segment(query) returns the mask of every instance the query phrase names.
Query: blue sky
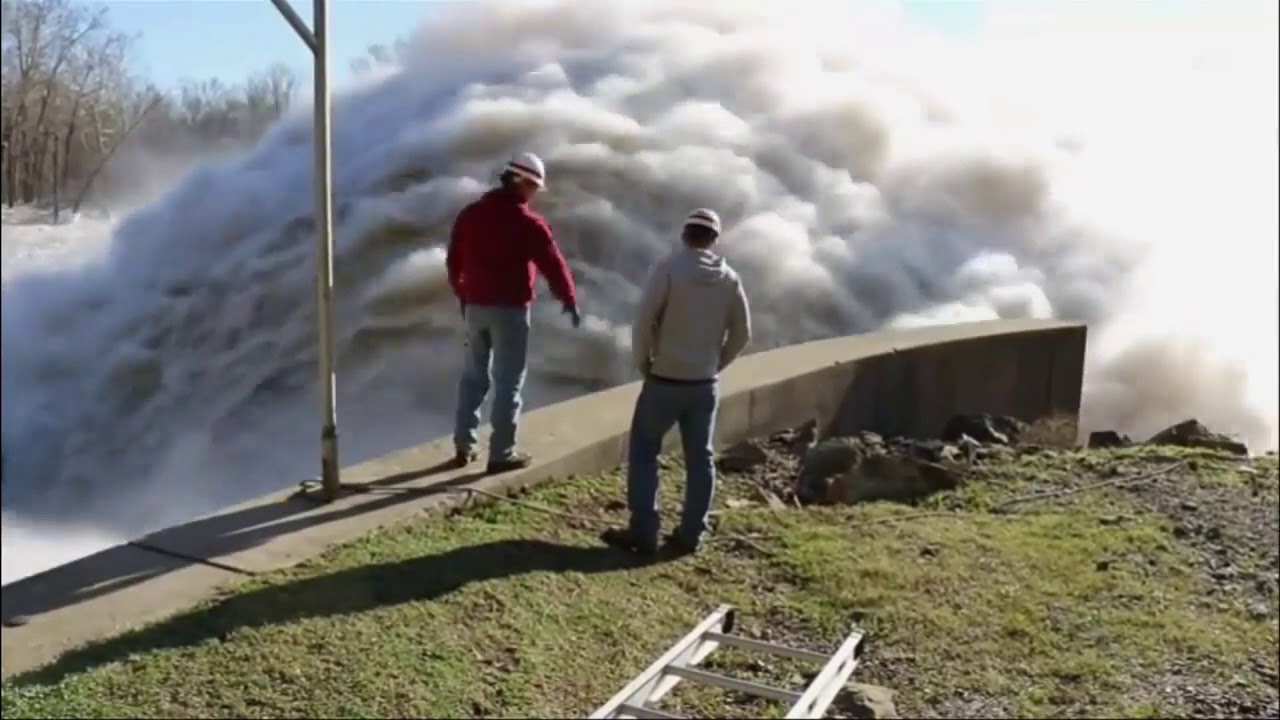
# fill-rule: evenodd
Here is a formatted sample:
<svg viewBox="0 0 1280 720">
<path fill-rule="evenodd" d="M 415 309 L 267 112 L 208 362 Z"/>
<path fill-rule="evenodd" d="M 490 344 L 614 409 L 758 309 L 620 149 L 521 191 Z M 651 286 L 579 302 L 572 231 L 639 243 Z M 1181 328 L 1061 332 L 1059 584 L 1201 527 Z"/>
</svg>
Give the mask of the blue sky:
<svg viewBox="0 0 1280 720">
<path fill-rule="evenodd" d="M 309 77 L 310 53 L 268 0 L 106 0 L 113 27 L 138 36 L 134 52 L 135 68 L 162 86 L 171 87 L 186 78 L 197 79 L 212 77 L 234 82 L 275 62 L 283 62 L 297 69 L 302 77 Z M 358 56 L 371 44 L 391 42 L 428 18 L 438 0 L 330 0 L 331 62 L 335 72 L 345 76 L 350 60 Z M 291 0 L 299 15 L 310 24 L 312 7 L 310 0 Z"/>
<path fill-rule="evenodd" d="M 162 86 L 173 87 L 184 79 L 218 78 L 234 82 L 274 62 L 283 62 L 297 69 L 301 77 L 309 77 L 310 54 L 268 0 L 106 0 L 114 27 L 138 36 L 135 52 L 135 68 Z M 368 45 L 392 41 L 429 18 L 434 9 L 445 2 L 465 0 L 331 0 L 331 63 L 338 80 L 347 74 L 350 60 L 362 54 Z M 982 0 L 902 0 L 907 17 L 926 26 L 949 33 L 970 33 L 982 23 Z M 310 22 L 312 4 L 311 0 L 291 0 L 301 17 Z"/>
</svg>

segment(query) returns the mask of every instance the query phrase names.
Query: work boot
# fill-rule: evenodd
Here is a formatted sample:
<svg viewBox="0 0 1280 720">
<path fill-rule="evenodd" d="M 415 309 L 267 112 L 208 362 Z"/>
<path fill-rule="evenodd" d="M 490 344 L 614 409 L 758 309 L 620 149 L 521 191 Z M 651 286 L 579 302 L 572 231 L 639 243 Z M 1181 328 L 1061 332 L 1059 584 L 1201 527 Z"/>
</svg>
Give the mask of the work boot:
<svg viewBox="0 0 1280 720">
<path fill-rule="evenodd" d="M 613 547 L 648 556 L 656 554 L 658 550 L 658 542 L 656 537 L 652 538 L 641 539 L 628 528 L 611 528 L 603 532 L 600 537 L 604 543 Z"/>
<path fill-rule="evenodd" d="M 522 453 L 514 453 L 510 456 L 502 459 L 490 459 L 487 465 L 487 474 L 497 474 L 527 468 L 532 464 L 532 456 Z"/>
<path fill-rule="evenodd" d="M 678 532 L 674 532 L 665 536 L 663 548 L 665 553 L 675 556 L 683 556 L 693 554 L 697 552 L 700 546 L 700 542 L 694 542 L 687 539 Z"/>
<path fill-rule="evenodd" d="M 459 469 L 465 467 L 471 463 L 478 459 L 478 454 L 475 450 L 459 448 L 455 452 L 455 454 L 451 462 L 451 467 Z"/>
</svg>

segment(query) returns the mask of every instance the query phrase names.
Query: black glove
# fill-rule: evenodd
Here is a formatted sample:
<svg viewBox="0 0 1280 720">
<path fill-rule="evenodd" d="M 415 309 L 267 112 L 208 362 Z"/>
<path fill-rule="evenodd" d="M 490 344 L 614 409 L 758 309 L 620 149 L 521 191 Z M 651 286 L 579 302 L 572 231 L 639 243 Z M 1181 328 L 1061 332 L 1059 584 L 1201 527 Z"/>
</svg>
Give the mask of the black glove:
<svg viewBox="0 0 1280 720">
<path fill-rule="evenodd" d="M 578 308 L 576 304 L 565 303 L 563 306 L 563 313 L 569 314 L 571 317 L 572 326 L 576 329 L 581 326 L 581 316 Z"/>
</svg>

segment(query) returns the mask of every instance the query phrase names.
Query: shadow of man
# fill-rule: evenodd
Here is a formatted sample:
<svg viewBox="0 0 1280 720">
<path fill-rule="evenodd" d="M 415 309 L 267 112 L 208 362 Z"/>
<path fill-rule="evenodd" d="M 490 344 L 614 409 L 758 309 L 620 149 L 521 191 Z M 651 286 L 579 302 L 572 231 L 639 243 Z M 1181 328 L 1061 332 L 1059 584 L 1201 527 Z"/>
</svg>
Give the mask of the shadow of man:
<svg viewBox="0 0 1280 720">
<path fill-rule="evenodd" d="M 211 639 L 225 639 L 237 630 L 314 618 L 346 615 L 409 602 L 439 599 L 471 583 L 503 578 L 531 572 L 567 572 L 598 573 L 640 566 L 647 562 L 634 555 L 605 547 L 581 547 L 534 540 L 505 540 L 453 549 L 444 553 L 352 568 L 332 573 L 269 586 L 234 595 L 211 606 L 185 613 L 150 627 L 72 651 L 47 667 L 14 678 L 14 686 L 51 685 L 68 676 L 139 653 L 194 646 Z"/>
</svg>

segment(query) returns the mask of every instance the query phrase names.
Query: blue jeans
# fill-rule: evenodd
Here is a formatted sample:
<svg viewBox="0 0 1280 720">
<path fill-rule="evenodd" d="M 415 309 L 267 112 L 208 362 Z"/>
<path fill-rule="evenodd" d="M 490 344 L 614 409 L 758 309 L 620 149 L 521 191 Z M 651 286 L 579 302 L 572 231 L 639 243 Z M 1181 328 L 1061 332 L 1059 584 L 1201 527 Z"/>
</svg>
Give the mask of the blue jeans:
<svg viewBox="0 0 1280 720">
<path fill-rule="evenodd" d="M 516 429 L 522 404 L 521 393 L 526 374 L 528 341 L 530 328 L 530 310 L 525 307 L 468 305 L 465 310 L 465 337 L 466 351 L 462 376 L 459 384 L 454 437 L 455 448 L 461 451 L 470 451 L 477 444 L 482 405 L 492 384 L 494 388 L 491 422 L 493 431 L 490 439 L 489 460 L 509 459 L 515 453 Z"/>
<path fill-rule="evenodd" d="M 681 523 L 677 532 L 680 538 L 695 547 L 707 529 L 715 482 L 713 454 L 713 433 L 718 403 L 718 388 L 715 382 L 688 384 L 646 378 L 636 403 L 630 432 L 627 486 L 631 533 L 638 538 L 649 539 L 658 537 L 661 522 L 658 510 L 658 458 L 664 436 L 675 424 L 679 425 L 686 468 L 686 485 Z"/>
</svg>

